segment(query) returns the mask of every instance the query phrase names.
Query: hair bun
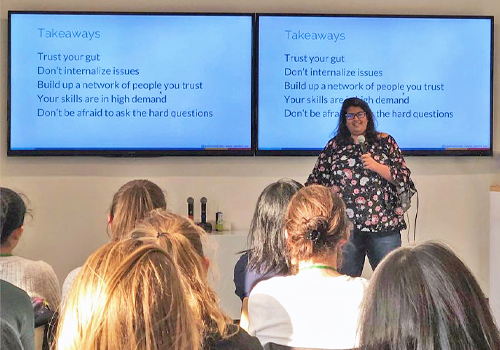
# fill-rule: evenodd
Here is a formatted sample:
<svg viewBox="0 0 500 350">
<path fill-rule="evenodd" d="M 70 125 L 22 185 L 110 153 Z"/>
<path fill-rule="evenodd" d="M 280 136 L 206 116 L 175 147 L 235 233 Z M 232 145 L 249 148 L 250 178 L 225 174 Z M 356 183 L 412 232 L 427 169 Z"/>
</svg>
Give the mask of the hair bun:
<svg viewBox="0 0 500 350">
<path fill-rule="evenodd" d="M 307 239 L 312 241 L 315 243 L 321 238 L 322 234 L 321 232 L 315 229 L 313 230 L 311 230 L 306 233 L 306 237 Z"/>
<path fill-rule="evenodd" d="M 308 223 L 310 226 L 306 232 L 306 236 L 305 234 L 306 239 L 313 241 L 315 243 L 319 241 L 326 241 L 328 233 L 328 224 L 326 220 L 324 218 L 320 217 L 320 218 L 311 219 Z"/>
</svg>

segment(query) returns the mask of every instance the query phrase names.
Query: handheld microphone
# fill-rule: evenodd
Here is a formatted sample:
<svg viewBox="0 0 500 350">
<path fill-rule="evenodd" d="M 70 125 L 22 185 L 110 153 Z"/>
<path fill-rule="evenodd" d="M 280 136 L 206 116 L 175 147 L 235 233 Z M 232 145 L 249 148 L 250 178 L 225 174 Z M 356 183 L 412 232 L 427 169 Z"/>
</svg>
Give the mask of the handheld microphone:
<svg viewBox="0 0 500 350">
<path fill-rule="evenodd" d="M 188 207 L 188 217 L 192 220 L 194 220 L 194 199 L 192 197 L 188 197 L 187 199 Z"/>
<path fill-rule="evenodd" d="M 362 152 L 362 154 L 366 154 L 367 152 L 366 144 L 366 140 L 364 135 L 359 135 L 357 139 L 359 144 L 360 144 Z"/>
<path fill-rule="evenodd" d="M 206 224 L 207 213 L 206 209 L 206 205 L 207 201 L 206 197 L 202 197 L 200 200 L 201 204 L 201 224 Z"/>
</svg>

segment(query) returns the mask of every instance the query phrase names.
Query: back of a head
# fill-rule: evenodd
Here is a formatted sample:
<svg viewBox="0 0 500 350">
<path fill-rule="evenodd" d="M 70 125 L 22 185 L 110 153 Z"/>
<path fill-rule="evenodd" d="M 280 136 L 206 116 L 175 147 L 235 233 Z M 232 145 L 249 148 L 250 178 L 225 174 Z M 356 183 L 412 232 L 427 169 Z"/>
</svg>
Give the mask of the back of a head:
<svg viewBox="0 0 500 350">
<path fill-rule="evenodd" d="M 429 242 L 412 247 L 399 248 L 386 257 L 376 270 L 370 282 L 370 286 L 365 296 L 360 324 L 360 348 L 367 350 L 383 349 L 436 350 L 463 350 L 500 349 L 500 337 L 489 308 L 488 303 L 480 287 L 469 269 L 450 249 L 438 243 Z"/>
<path fill-rule="evenodd" d="M 24 218 L 27 210 L 25 203 L 19 194 L 7 188 L 0 187 L 1 207 L 0 213 L 1 237 L 0 244 L 4 244 L 13 231 L 22 226 L 24 222 Z"/>
<path fill-rule="evenodd" d="M 108 243 L 91 255 L 83 267 L 72 289 L 59 322 L 55 346 L 56 350 L 108 350 L 117 349 L 157 350 L 170 349 L 181 350 L 188 349 L 192 350 L 199 349 L 201 343 L 195 317 L 190 308 L 182 280 L 175 264 L 169 253 L 155 243 L 146 243 L 132 239 L 125 239 L 121 241 Z"/>
<path fill-rule="evenodd" d="M 263 274 L 274 272 L 281 274 L 287 273 L 289 268 L 286 259 L 286 244 L 284 236 L 284 225 L 286 209 L 293 195 L 303 186 L 295 180 L 284 178 L 267 186 L 259 196 L 255 209 L 249 232 L 248 245 L 251 249 L 248 263 L 248 267 Z"/>
<path fill-rule="evenodd" d="M 120 239 L 129 233 L 135 226 L 142 219 L 152 210 L 158 208 L 166 209 L 166 200 L 163 192 L 159 186 L 148 180 L 133 180 L 122 186 L 114 196 L 109 211 L 110 216 L 112 220 L 111 229 L 111 240 L 115 241 Z"/>
<path fill-rule="evenodd" d="M 143 221 L 136 226 L 129 236 L 145 243 L 151 242 L 159 245 L 167 251 L 180 271 L 180 276 L 188 290 L 189 303 L 199 322 L 199 328 L 204 332 L 203 337 L 209 337 L 217 334 L 224 338 L 234 334 L 234 327 L 232 327 L 232 320 L 223 312 L 218 303 L 218 297 L 208 284 L 207 269 L 202 243 L 206 234 L 202 229 L 189 219 L 162 209 L 157 209 L 150 212 Z"/>
<path fill-rule="evenodd" d="M 349 222 L 346 216 L 344 203 L 340 197 L 329 189 L 320 185 L 312 185 L 300 189 L 292 198 L 287 208 L 285 225 L 288 235 L 287 243 L 291 259 L 296 261 L 309 260 L 313 258 L 328 256 L 335 252 L 340 253 L 339 245 L 349 239 Z"/>
</svg>

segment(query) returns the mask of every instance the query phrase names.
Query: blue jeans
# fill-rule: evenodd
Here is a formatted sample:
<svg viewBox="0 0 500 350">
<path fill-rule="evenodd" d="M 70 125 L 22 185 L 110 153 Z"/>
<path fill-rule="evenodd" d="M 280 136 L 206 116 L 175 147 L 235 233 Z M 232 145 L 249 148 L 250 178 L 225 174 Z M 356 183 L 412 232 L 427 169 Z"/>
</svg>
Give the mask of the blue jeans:
<svg viewBox="0 0 500 350">
<path fill-rule="evenodd" d="M 345 244 L 343 248 L 342 267 L 341 265 L 340 272 L 353 277 L 357 277 L 361 276 L 365 260 L 365 255 L 367 255 L 372 269 L 374 270 L 383 258 L 391 251 L 401 246 L 401 235 L 399 230 L 389 231 L 385 231 L 377 233 L 362 232 L 355 229 L 351 234 L 350 241 Z"/>
</svg>

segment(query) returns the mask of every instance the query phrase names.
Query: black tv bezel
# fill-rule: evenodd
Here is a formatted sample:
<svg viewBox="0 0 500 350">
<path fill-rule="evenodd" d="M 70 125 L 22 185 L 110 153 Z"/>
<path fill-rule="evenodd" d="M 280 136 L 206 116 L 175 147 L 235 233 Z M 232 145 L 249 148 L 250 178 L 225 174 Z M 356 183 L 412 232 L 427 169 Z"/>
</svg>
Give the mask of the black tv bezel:
<svg viewBox="0 0 500 350">
<path fill-rule="evenodd" d="M 150 157 L 175 156 L 255 156 L 255 112 L 256 106 L 255 89 L 255 39 L 256 17 L 255 13 L 230 13 L 208 12 L 124 12 L 102 11 L 28 11 L 8 10 L 8 68 L 7 91 L 7 156 L 11 157 L 24 156 L 91 156 L 114 157 Z M 66 15 L 89 15 L 146 16 L 226 16 L 236 17 L 239 16 L 249 17 L 251 20 L 251 61 L 250 72 L 251 92 L 250 101 L 251 105 L 250 116 L 250 137 L 251 145 L 250 149 L 205 149 L 201 150 L 183 149 L 94 149 L 82 149 L 78 148 L 72 149 L 55 149 L 49 148 L 45 149 L 25 150 L 11 149 L 11 65 L 12 61 L 11 56 L 11 16 L 14 14 L 33 14 Z"/>
<path fill-rule="evenodd" d="M 259 108 L 258 104 L 259 98 L 259 62 L 260 58 L 259 53 L 260 17 L 321 17 L 344 18 L 348 17 L 359 18 L 401 18 L 446 19 L 489 19 L 491 24 L 490 29 L 491 36 L 490 51 L 490 149 L 458 149 L 438 150 L 426 149 L 410 150 L 406 149 L 402 151 L 405 156 L 493 156 L 493 85 L 494 69 L 493 65 L 494 61 L 494 16 L 487 16 L 479 15 L 475 16 L 453 15 L 396 15 L 356 14 L 307 14 L 285 13 L 257 13 L 255 21 L 255 50 L 254 54 L 255 66 L 255 89 L 254 87 L 256 101 L 255 112 L 255 152 L 257 156 L 318 156 L 322 150 L 320 149 L 309 150 L 297 149 L 275 150 L 265 150 L 259 149 L 258 137 L 259 129 Z M 334 127 L 331 131 L 334 132 Z"/>
</svg>

